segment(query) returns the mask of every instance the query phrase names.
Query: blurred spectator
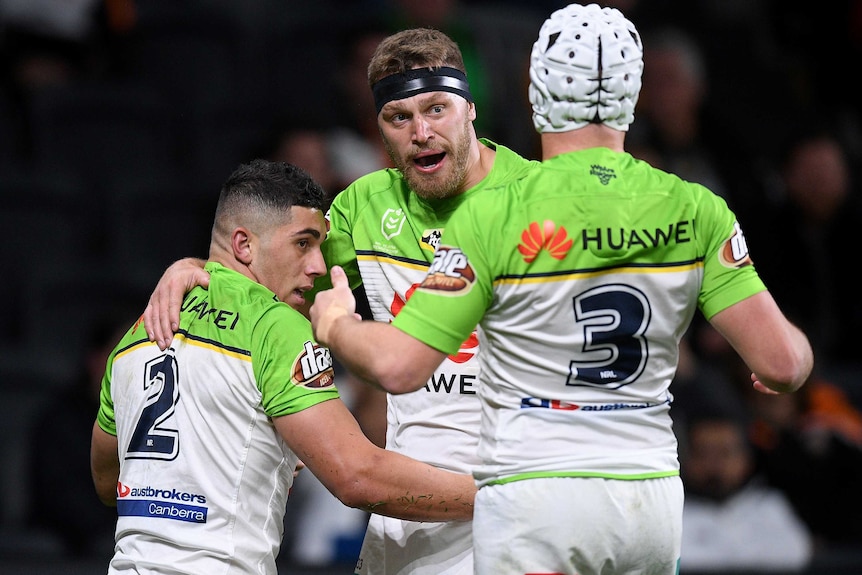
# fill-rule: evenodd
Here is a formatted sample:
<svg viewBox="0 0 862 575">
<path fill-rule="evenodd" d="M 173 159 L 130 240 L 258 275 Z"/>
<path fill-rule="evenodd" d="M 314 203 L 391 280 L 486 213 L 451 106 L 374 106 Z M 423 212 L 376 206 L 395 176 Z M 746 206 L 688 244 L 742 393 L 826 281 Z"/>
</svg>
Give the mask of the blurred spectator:
<svg viewBox="0 0 862 575">
<path fill-rule="evenodd" d="M 859 481 L 862 476 L 862 413 L 853 405 L 840 387 L 815 374 L 796 395 L 766 396 L 756 393 L 747 394 L 752 420 L 752 438 L 758 454 L 759 467 L 770 484 L 786 493 L 799 515 L 810 528 L 820 551 L 859 549 L 862 544 L 862 523 L 856 520 L 842 521 L 841 517 L 862 517 L 862 498 L 859 494 Z"/>
<path fill-rule="evenodd" d="M 314 127 L 304 124 L 288 124 L 277 127 L 257 155 L 269 160 L 287 162 L 302 168 L 318 182 L 328 194 L 330 200 L 342 189 L 336 172 L 332 164 L 327 131 L 324 127 Z"/>
<path fill-rule="evenodd" d="M 339 191 L 363 175 L 392 165 L 379 134 L 377 115 L 368 82 L 367 69 L 372 55 L 377 46 L 389 33 L 381 24 L 358 25 L 347 37 L 341 51 L 342 56 L 338 66 L 337 81 L 341 105 L 337 111 L 341 113 L 334 128 L 329 132 L 329 146 L 334 170 L 337 175 Z"/>
<path fill-rule="evenodd" d="M 684 179 L 701 183 L 726 199 L 745 229 L 755 202 L 762 193 L 754 170 L 756 155 L 747 150 L 747 142 L 725 115 L 734 111 L 723 102 L 718 105 L 711 100 L 711 82 L 708 76 L 709 72 L 700 47 L 692 37 L 681 29 L 663 27 L 643 32 L 645 70 L 642 88 L 636 110 L 637 121 L 632 125 L 627 144 L 633 155 L 644 159 L 661 169 L 675 173 Z"/>
<path fill-rule="evenodd" d="M 90 470 L 90 440 L 94 418 L 99 406 L 99 392 L 109 353 L 132 321 L 129 316 L 120 314 L 104 318 L 94 326 L 77 378 L 48 406 L 35 423 L 32 438 L 30 475 L 33 495 L 30 522 L 32 526 L 48 530 L 63 541 L 67 553 L 73 557 L 97 557 L 107 561 L 113 551 L 117 509 L 102 505 L 96 494 Z"/>
<path fill-rule="evenodd" d="M 757 225 L 746 228 L 746 235 L 754 263 L 779 305 L 808 334 L 821 366 L 840 364 L 862 369 L 858 348 L 858 339 L 862 329 L 862 302 L 852 281 L 848 281 L 847 266 L 857 255 L 855 247 L 862 224 L 862 202 L 847 154 L 840 140 L 830 131 L 816 127 L 810 127 L 801 133 L 792 136 L 777 164 L 773 205 L 759 214 Z"/>
<path fill-rule="evenodd" d="M 681 453 L 681 469 L 685 490 L 681 563 L 681 571 L 728 573 L 734 570 L 800 572 L 809 565 L 813 552 L 812 538 L 805 524 L 797 517 L 791 504 L 781 491 L 766 484 L 755 472 L 755 458 L 741 422 L 734 417 L 716 412 L 700 414 L 689 421 L 685 433 L 687 440 Z M 764 396 L 768 400 L 776 396 Z"/>
<path fill-rule="evenodd" d="M 744 418 L 747 412 L 743 396 L 738 388 L 738 370 L 743 370 L 746 375 L 750 372 L 727 341 L 698 313 L 680 343 L 680 357 L 676 374 L 670 389 L 673 395 L 672 414 L 675 427 L 685 429 L 689 419 L 694 418 L 704 410 L 714 410 L 740 418 Z M 685 441 L 685 437 L 679 437 L 681 443 Z"/>
<path fill-rule="evenodd" d="M 28 117 L 30 100 L 36 91 L 88 80 L 103 80 L 124 70 L 126 54 L 125 36 L 134 27 L 136 19 L 135 0 L 1 0 L 0 5 L 0 66 L 5 94 L 9 102 L 15 135 L 15 154 L 24 160 L 28 160 L 30 141 Z"/>
<path fill-rule="evenodd" d="M 846 74 L 848 63 L 859 61 L 862 56 L 862 3 L 858 0 L 839 0 L 816 6 L 803 2 L 762 2 L 769 9 L 768 20 L 772 24 L 774 42 L 777 46 L 769 65 L 782 71 L 788 90 L 782 99 L 796 107 L 790 112 L 798 114 L 798 110 L 827 111 L 840 120 L 836 126 L 842 137 L 855 153 L 862 153 L 862 101 L 855 92 L 836 89 L 836 80 Z"/>
</svg>

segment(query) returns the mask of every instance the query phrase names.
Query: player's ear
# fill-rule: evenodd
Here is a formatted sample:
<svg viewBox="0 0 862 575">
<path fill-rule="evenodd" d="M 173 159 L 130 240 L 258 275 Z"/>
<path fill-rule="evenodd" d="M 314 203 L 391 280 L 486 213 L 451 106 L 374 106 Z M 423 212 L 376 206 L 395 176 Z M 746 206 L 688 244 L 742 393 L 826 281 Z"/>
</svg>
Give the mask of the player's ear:
<svg viewBox="0 0 862 575">
<path fill-rule="evenodd" d="M 477 112 L 476 108 L 475 103 L 471 102 L 468 102 L 468 117 L 470 121 L 475 121 L 477 117 Z"/>
<path fill-rule="evenodd" d="M 240 226 L 234 229 L 231 234 L 231 245 L 234 258 L 246 266 L 252 263 L 256 244 L 256 239 L 252 233 L 246 228 Z"/>
</svg>

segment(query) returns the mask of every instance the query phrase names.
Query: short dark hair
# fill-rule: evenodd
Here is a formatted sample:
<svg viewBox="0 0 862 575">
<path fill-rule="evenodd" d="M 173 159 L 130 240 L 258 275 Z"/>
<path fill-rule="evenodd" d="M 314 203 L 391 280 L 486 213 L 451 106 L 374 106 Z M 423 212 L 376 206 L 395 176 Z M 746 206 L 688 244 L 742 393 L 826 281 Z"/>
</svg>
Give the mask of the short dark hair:
<svg viewBox="0 0 862 575">
<path fill-rule="evenodd" d="M 307 172 L 296 166 L 285 162 L 256 159 L 238 167 L 228 178 L 222 186 L 216 210 L 214 232 L 219 229 L 226 230 L 233 228 L 239 219 L 247 218 L 263 222 L 288 211 L 294 206 L 317 209 L 323 211 L 327 209 L 327 196 L 324 190 Z"/>
</svg>

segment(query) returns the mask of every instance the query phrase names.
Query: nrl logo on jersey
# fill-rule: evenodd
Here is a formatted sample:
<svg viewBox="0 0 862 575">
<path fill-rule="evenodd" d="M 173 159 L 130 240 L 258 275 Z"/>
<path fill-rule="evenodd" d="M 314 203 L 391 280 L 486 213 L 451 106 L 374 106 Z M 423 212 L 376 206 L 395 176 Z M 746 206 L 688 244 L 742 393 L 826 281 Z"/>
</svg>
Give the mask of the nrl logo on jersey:
<svg viewBox="0 0 862 575">
<path fill-rule="evenodd" d="M 719 260 L 725 267 L 732 268 L 741 268 L 753 263 L 749 255 L 747 244 L 740 226 L 737 221 L 734 224 L 734 232 L 731 237 L 726 240 L 719 251 Z"/>
<path fill-rule="evenodd" d="M 435 253 L 434 258 L 427 275 L 419 289 L 440 292 L 445 295 L 460 295 L 469 291 L 475 283 L 475 272 L 471 266 L 466 255 L 458 248 L 447 246 L 440 246 Z"/>
<path fill-rule="evenodd" d="M 309 388 L 326 388 L 334 385 L 334 373 L 331 356 L 328 348 L 319 346 L 310 341 L 306 341 L 303 347 L 303 352 L 295 359 L 292 369 L 292 380 L 299 386 Z"/>
<path fill-rule="evenodd" d="M 429 229 L 424 231 L 423 230 L 420 246 L 424 249 L 433 252 L 439 247 L 440 239 L 442 235 L 442 229 Z"/>
<path fill-rule="evenodd" d="M 383 215 L 381 221 L 381 232 L 386 240 L 390 240 L 394 237 L 398 236 L 401 232 L 406 219 L 406 215 L 402 209 L 388 209 Z"/>
</svg>

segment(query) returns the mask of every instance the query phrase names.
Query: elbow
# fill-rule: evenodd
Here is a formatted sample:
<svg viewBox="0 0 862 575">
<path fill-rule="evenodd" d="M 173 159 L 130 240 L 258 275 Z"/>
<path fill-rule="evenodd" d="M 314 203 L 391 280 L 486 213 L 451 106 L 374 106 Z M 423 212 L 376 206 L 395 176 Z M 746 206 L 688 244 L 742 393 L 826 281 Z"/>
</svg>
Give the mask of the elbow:
<svg viewBox="0 0 862 575">
<path fill-rule="evenodd" d="M 809 346 L 802 349 L 793 350 L 785 355 L 783 361 L 775 362 L 769 369 L 756 374 L 769 388 L 781 393 L 793 393 L 800 389 L 804 383 L 808 380 L 813 369 L 813 354 Z"/>
<path fill-rule="evenodd" d="M 380 387 L 390 394 L 398 395 L 415 391 L 423 386 L 425 380 L 418 379 L 415 375 L 407 373 L 395 372 L 392 373 L 382 374 L 378 380 Z"/>
<path fill-rule="evenodd" d="M 778 380 L 781 384 L 781 388 L 776 388 L 776 391 L 788 393 L 794 392 L 801 388 L 804 383 L 809 379 L 813 366 L 813 356 L 809 361 L 804 358 L 798 358 L 800 360 L 790 364 L 785 367 L 785 372 L 780 375 Z"/>
<path fill-rule="evenodd" d="M 108 507 L 117 507 L 116 489 L 112 489 L 109 491 L 97 489 L 97 495 L 102 504 Z"/>
<path fill-rule="evenodd" d="M 390 361 L 376 366 L 374 378 L 378 385 L 387 392 L 395 395 L 409 393 L 421 389 L 432 375 L 439 361 L 433 364 L 427 362 L 423 359 L 406 353 L 396 357 Z"/>
<path fill-rule="evenodd" d="M 335 482 L 328 487 L 335 497 L 343 504 L 348 507 L 366 510 L 370 510 L 374 505 L 372 494 L 373 492 L 373 485 L 371 481 L 371 476 L 359 470 L 353 470 L 353 472 L 348 474 L 344 474 Z"/>
<path fill-rule="evenodd" d="M 339 489 L 336 494 L 336 496 L 342 504 L 348 507 L 365 510 L 369 509 L 371 506 L 366 497 L 364 497 L 360 482 L 356 482 L 351 486 L 347 486 L 343 489 Z"/>
</svg>

